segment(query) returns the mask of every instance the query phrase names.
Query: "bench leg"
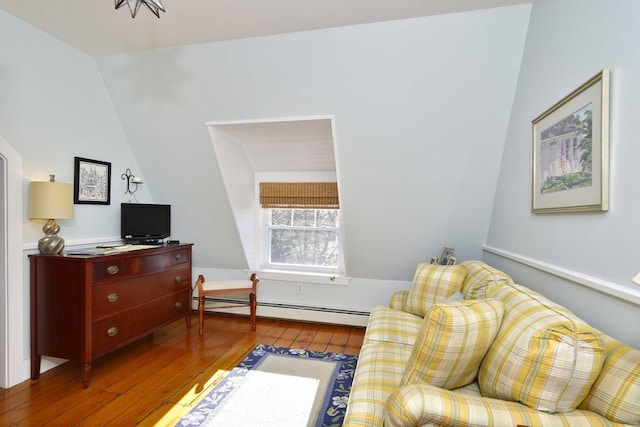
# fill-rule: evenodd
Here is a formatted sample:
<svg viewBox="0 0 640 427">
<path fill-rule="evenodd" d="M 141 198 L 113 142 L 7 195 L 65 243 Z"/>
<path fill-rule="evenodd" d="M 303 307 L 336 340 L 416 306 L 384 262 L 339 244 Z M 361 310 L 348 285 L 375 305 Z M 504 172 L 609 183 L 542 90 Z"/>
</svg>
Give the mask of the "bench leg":
<svg viewBox="0 0 640 427">
<path fill-rule="evenodd" d="M 250 294 L 250 307 L 251 321 L 251 325 L 252 331 L 256 331 L 256 313 L 257 307 L 256 294 L 251 293 L 253 294 Z"/>
<path fill-rule="evenodd" d="M 200 296 L 198 305 L 199 321 L 199 336 L 203 336 L 204 316 L 204 302 L 205 298 Z"/>
</svg>

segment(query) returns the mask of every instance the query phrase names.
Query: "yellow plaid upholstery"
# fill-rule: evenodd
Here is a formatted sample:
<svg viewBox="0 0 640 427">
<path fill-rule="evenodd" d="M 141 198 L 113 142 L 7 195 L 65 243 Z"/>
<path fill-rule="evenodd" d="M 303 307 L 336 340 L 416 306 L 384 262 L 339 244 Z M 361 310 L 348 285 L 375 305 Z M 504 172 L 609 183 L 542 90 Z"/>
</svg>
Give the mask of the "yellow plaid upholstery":
<svg viewBox="0 0 640 427">
<path fill-rule="evenodd" d="M 552 414 L 535 410 L 519 403 L 483 397 L 467 391 L 469 387 L 451 391 L 426 384 L 411 384 L 399 388 L 391 394 L 387 402 L 384 427 L 433 426 L 461 427 L 474 426 L 513 427 L 520 425 L 535 427 L 621 427 L 625 425 L 611 422 L 593 412 L 578 410 L 568 412 Z"/>
<path fill-rule="evenodd" d="M 480 388 L 485 396 L 520 402 L 534 409 L 553 413 L 573 410 L 583 401 L 598 375 L 604 361 L 604 346 L 601 335 L 565 309 L 555 309 L 556 305 L 524 287 L 508 283 L 488 289 L 488 296 L 502 299 L 505 304 L 505 313 L 500 331 L 482 363 L 478 377 Z"/>
<path fill-rule="evenodd" d="M 382 426 L 384 414 L 385 403 L 388 397 L 399 385 L 404 368 L 410 356 L 411 346 L 384 342 L 374 342 L 363 345 L 360 352 L 356 372 L 353 381 L 343 425 L 352 427 L 359 426 Z"/>
<path fill-rule="evenodd" d="M 424 319 L 406 312 L 385 307 L 378 306 L 373 309 L 370 315 L 369 320 L 365 334 L 364 343 L 372 341 L 384 341 L 413 346 Z"/>
<path fill-rule="evenodd" d="M 424 317 L 433 304 L 443 302 L 451 295 L 460 290 L 467 273 L 466 268 L 460 265 L 448 266 L 433 265 L 428 263 L 420 263 L 417 267 L 409 294 L 407 295 L 405 311 L 419 316 Z"/>
<path fill-rule="evenodd" d="M 586 398 L 580 406 L 581 409 L 588 409 L 602 415 L 611 420 L 622 423 L 640 425 L 640 351 L 613 339 L 605 336 L 606 344 L 606 358 L 601 373 Z"/>
<path fill-rule="evenodd" d="M 478 381 L 452 391 L 420 382 L 401 386 L 404 371 L 412 355 L 414 342 L 426 350 L 441 348 L 448 334 L 441 334 L 431 339 L 419 338 L 425 317 L 411 314 L 406 306 L 410 291 L 400 291 L 392 296 L 389 307 L 377 307 L 372 310 L 355 374 L 348 406 L 343 425 L 347 427 L 368 426 L 437 426 L 514 427 L 518 424 L 533 427 L 577 426 L 594 427 L 640 426 L 640 350 L 633 349 L 590 328 L 569 310 L 522 286 L 515 284 L 509 276 L 479 261 L 461 263 L 468 272 L 461 289 L 466 298 L 496 298 L 504 304 L 504 316 L 497 336 L 482 362 L 479 375 L 486 369 L 489 386 L 503 393 L 499 399 L 483 396 Z M 426 313 L 434 303 L 440 303 L 457 290 L 449 289 L 441 295 L 421 300 Z M 419 276 L 414 280 L 425 284 L 427 292 L 437 292 L 430 286 L 439 286 L 438 281 Z M 555 406 L 556 411 L 579 404 L 579 408 L 571 411 L 550 413 L 529 406 L 544 408 Z M 436 360 L 429 363 L 442 366 L 445 361 Z M 442 283 L 446 289 L 452 282 L 443 279 Z M 595 377 L 603 361 L 604 365 L 596 381 Z M 495 348 L 493 360 L 488 361 Z M 558 394 L 559 386 L 566 388 Z"/>
<path fill-rule="evenodd" d="M 494 299 L 464 301 L 448 304 L 435 304 L 425 318 L 402 378 L 401 385 L 422 382 L 448 389 L 458 388 L 475 381 L 481 361 L 495 338 L 501 323 L 504 309 L 503 302 Z"/>
<path fill-rule="evenodd" d="M 511 277 L 505 273 L 481 261 L 471 260 L 473 261 L 465 261 L 460 264 L 467 269 L 467 275 L 463 284 L 461 291 L 466 299 L 486 298 L 487 290 L 491 286 L 512 281 Z"/>
<path fill-rule="evenodd" d="M 390 301 L 389 307 L 395 309 L 400 310 L 404 310 L 404 309 L 409 291 L 407 290 L 402 290 L 394 293 L 391 298 Z"/>
</svg>

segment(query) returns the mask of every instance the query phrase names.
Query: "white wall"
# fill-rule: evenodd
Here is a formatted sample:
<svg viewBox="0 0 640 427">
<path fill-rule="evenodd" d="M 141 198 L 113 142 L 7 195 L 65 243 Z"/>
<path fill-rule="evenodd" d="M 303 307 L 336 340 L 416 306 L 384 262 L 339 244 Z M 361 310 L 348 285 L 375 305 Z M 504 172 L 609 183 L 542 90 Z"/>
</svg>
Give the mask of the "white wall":
<svg viewBox="0 0 640 427">
<path fill-rule="evenodd" d="M 17 187 L 9 190 L 19 193 L 9 199 L 9 229 L 21 228 L 23 232 L 17 247 L 13 239 L 9 250 L 11 259 L 19 259 L 18 263 L 9 266 L 19 269 L 17 273 L 9 275 L 8 292 L 11 319 L 9 323 L 11 385 L 29 377 L 29 275 L 27 254 L 33 250 L 42 234 L 43 221 L 30 221 L 27 216 L 29 181 L 48 180 L 48 174 L 55 174 L 59 182 L 73 183 L 74 156 L 112 162 L 112 182 L 111 205 L 76 205 L 74 220 L 60 220 L 61 234 L 69 245 L 98 241 L 119 235 L 119 203 L 126 200 L 123 194 L 125 187 L 119 176 L 128 166 L 137 172 L 138 167 L 93 59 L 0 10 L 0 124 L 0 133 L 22 161 Z M 148 191 L 144 188 L 140 193 L 144 197 Z"/>
<path fill-rule="evenodd" d="M 640 115 L 640 58 L 638 54 L 640 2 L 633 0 L 537 0 L 533 6 L 516 94 L 507 136 L 487 245 L 500 251 L 500 255 L 487 255 L 487 259 L 502 267 L 522 283 L 540 291 L 552 299 L 569 307 L 586 320 L 610 334 L 636 346 L 640 346 L 636 325 L 640 323 L 640 312 L 637 302 L 640 298 L 640 288 L 630 281 L 640 270 L 638 248 L 640 199 L 637 190 L 640 174 L 636 159 L 640 157 L 640 146 L 637 142 L 637 119 Z M 611 175 L 609 212 L 599 213 L 533 215 L 530 210 L 530 121 L 604 68 L 611 69 L 610 161 Z M 553 270 L 568 270 L 573 280 L 562 279 L 539 268 L 540 264 L 550 264 Z M 574 283 L 583 274 L 591 287 Z M 607 293 L 621 288 L 617 297 L 609 297 Z M 531 259 L 531 263 L 521 263 L 518 258 Z"/>
<path fill-rule="evenodd" d="M 457 247 L 459 258 L 477 258 L 487 230 L 500 157 L 519 68 L 530 9 L 528 5 L 482 11 L 177 48 L 104 58 L 98 62 L 0 10 L 0 133 L 23 159 L 22 192 L 26 194 L 30 180 L 45 180 L 53 172 L 61 183 L 73 181 L 73 156 L 112 162 L 112 202 L 110 206 L 76 205 L 74 220 L 59 221 L 68 245 L 96 242 L 118 236 L 119 203 L 126 200 L 120 175 L 128 167 L 146 179 L 137 196 L 141 200 L 172 203 L 174 238 L 195 243 L 195 267 L 227 269 L 239 274 L 247 265 L 204 122 L 304 116 L 335 116 L 337 162 L 340 173 L 349 275 L 354 276 L 349 288 L 312 288 L 298 296 L 294 286 L 274 283 L 265 296 L 276 300 L 359 309 L 387 303 L 391 293 L 412 278 L 416 263 L 438 253 L 444 245 Z M 19 209 L 23 223 L 22 282 L 8 285 L 23 296 L 11 301 L 23 317 L 10 346 L 19 348 L 13 367 L 21 378 L 29 377 L 28 279 L 27 254 L 34 249 L 43 224 L 26 219 L 26 196 L 21 206 L 8 206 L 12 213 Z"/>
<path fill-rule="evenodd" d="M 0 60 L 0 131 L 9 143 L 21 153 L 24 159 L 24 189 L 26 194 L 29 181 L 48 180 L 48 174 L 56 174 L 56 181 L 74 183 L 74 156 L 112 162 L 112 202 L 110 206 L 76 205 L 74 220 L 60 220 L 61 234 L 66 240 L 119 236 L 119 202 L 128 200 L 124 195 L 125 185 L 120 176 L 128 166 L 136 172 L 138 168 L 94 60 L 61 42 L 9 15 L 0 10 L 0 48 L 2 52 Z M 41 237 L 43 222 L 29 221 L 25 214 L 25 243 L 32 243 Z M 142 185 L 140 193 L 145 194 L 146 190 Z M 29 205 L 25 196 L 24 209 Z"/>
<path fill-rule="evenodd" d="M 194 266 L 240 271 L 248 267 L 210 141 L 203 123 L 308 116 L 333 116 L 335 128 L 335 142 L 346 250 L 347 275 L 355 277 L 347 291 L 321 290 L 316 294 L 295 295 L 295 286 L 282 289 L 264 284 L 262 298 L 297 299 L 307 303 L 360 308 L 387 303 L 391 291 L 378 282 L 410 281 L 417 262 L 439 254 L 443 246 L 454 246 L 460 258 L 479 258 L 488 227 L 502 149 L 519 69 L 530 5 L 432 17 L 191 46 L 102 58 L 97 61 L 131 144 L 149 181 L 155 182 L 154 199 L 171 201 L 175 208 L 174 238 L 194 243 Z"/>
</svg>

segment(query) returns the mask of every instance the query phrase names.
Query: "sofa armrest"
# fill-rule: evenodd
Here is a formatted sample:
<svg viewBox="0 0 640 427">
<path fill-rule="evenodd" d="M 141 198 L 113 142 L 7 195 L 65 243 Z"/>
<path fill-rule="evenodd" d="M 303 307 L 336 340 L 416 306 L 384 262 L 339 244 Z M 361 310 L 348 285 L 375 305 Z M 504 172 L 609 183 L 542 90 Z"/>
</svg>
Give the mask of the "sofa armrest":
<svg viewBox="0 0 640 427">
<path fill-rule="evenodd" d="M 563 413 L 552 413 L 541 412 L 516 402 L 506 401 L 484 397 L 463 391 L 448 390 L 424 384 L 411 384 L 399 388 L 390 395 L 386 403 L 384 422 L 384 427 L 433 426 L 454 427 L 471 425 L 478 426 L 487 426 L 491 425 L 500 426 L 541 426 L 550 427 L 572 425 L 612 425 L 605 418 L 591 411 L 576 410 Z"/>
<path fill-rule="evenodd" d="M 389 306 L 393 309 L 404 310 L 406 304 L 406 300 L 409 293 L 409 291 L 407 290 L 402 290 L 394 293 L 391 298 Z"/>
</svg>

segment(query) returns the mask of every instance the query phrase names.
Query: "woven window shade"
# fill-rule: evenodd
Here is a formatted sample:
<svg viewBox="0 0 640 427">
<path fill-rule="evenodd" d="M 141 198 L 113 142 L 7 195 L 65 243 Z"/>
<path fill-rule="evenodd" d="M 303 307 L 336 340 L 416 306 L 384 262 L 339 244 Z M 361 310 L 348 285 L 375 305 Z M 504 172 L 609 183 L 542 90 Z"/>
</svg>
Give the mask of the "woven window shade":
<svg viewBox="0 0 640 427">
<path fill-rule="evenodd" d="M 306 182 L 302 183 L 284 182 L 264 182 L 260 184 L 260 201 L 262 208 L 303 209 L 339 209 L 339 203 L 337 183 L 333 182 Z"/>
</svg>

